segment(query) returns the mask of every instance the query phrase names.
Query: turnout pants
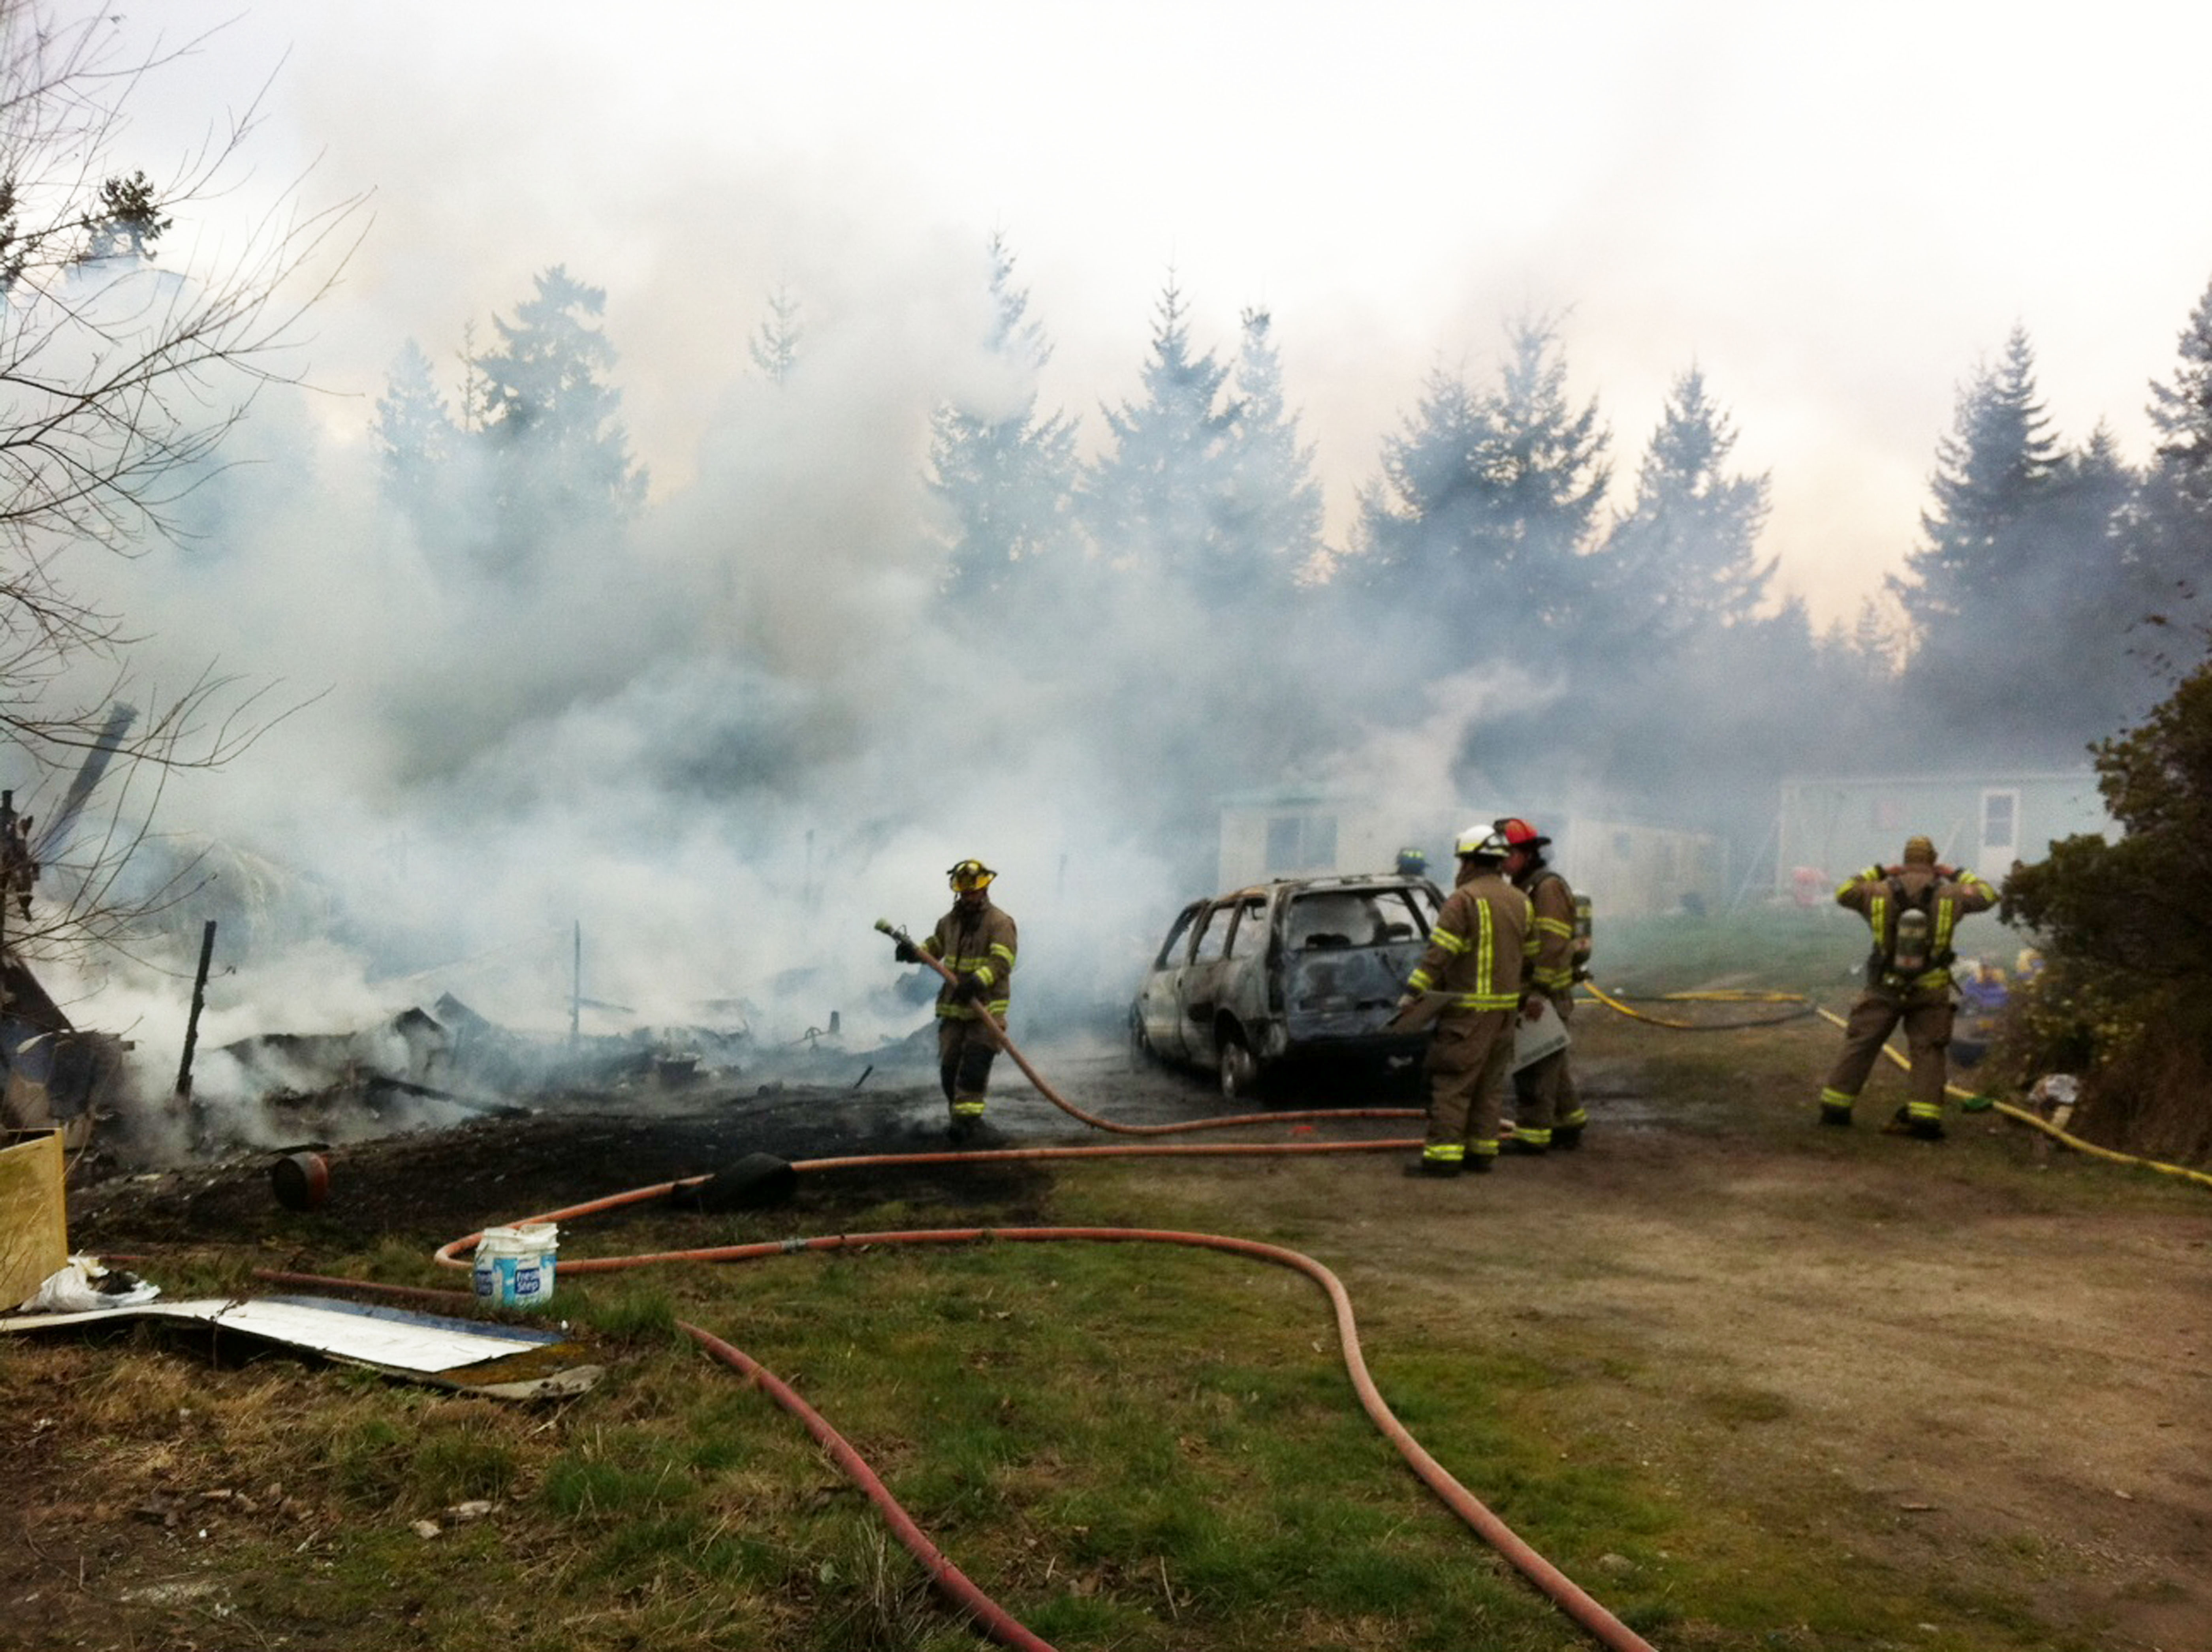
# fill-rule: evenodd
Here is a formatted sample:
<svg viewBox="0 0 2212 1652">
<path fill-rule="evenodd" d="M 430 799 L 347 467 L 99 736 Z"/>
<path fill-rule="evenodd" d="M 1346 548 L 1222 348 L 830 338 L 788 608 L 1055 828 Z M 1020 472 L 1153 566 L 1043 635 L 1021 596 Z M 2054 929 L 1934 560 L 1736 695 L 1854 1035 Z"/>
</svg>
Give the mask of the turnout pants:
<svg viewBox="0 0 2212 1652">
<path fill-rule="evenodd" d="M 945 1018 L 939 1022 L 940 1083 L 954 1119 L 980 1119 L 985 1113 L 988 1077 L 998 1048 L 993 1033 L 981 1019 Z"/>
<path fill-rule="evenodd" d="M 1907 1116 L 1917 1126 L 1941 1125 L 1947 1076 L 1947 1060 L 1954 1011 L 1948 987 L 1941 992 L 1895 994 L 1869 989 L 1856 1004 L 1848 1018 L 1844 1044 L 1826 1079 L 1820 1098 L 1823 1109 L 1848 1115 L 1893 1029 L 1902 1022 L 1907 1040 L 1910 1061 Z"/>
<path fill-rule="evenodd" d="M 1431 1088 L 1423 1162 L 1457 1164 L 1469 1158 L 1493 1159 L 1498 1156 L 1503 1080 L 1511 1050 L 1515 1011 L 1448 1011 L 1436 1022 L 1425 1066 Z"/>
<path fill-rule="evenodd" d="M 1578 1130 L 1587 1123 L 1587 1114 L 1582 1106 L 1569 1064 L 1569 1049 L 1563 1048 L 1522 1068 L 1512 1076 L 1516 1095 L 1515 1135 L 1537 1146 L 1549 1146 L 1554 1130 Z M 1571 1019 L 1572 999 L 1550 996 L 1548 1001 L 1565 1025 Z"/>
</svg>

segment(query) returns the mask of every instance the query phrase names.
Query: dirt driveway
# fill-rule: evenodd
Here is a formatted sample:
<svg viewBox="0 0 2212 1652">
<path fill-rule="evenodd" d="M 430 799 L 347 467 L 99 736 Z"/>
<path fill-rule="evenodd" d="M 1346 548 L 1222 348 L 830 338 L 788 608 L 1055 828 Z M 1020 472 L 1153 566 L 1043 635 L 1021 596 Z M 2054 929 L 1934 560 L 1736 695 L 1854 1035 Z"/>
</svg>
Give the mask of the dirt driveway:
<svg viewBox="0 0 2212 1652">
<path fill-rule="evenodd" d="M 1371 1355 L 1472 1315 L 1560 1374 L 1560 1415 L 1664 1482 L 1693 1482 L 1762 1527 L 2017 1596 L 2100 1648 L 2212 1647 L 2212 1191 L 2051 1153 L 2021 1127 L 1984 1114 L 1936 1147 L 1880 1134 L 1876 1090 L 1854 1132 L 1812 1129 L 1803 1086 L 1829 1048 L 1820 1025 L 1714 1037 L 1686 1055 L 1682 1039 L 1605 1017 L 1584 1029 L 1581 1066 L 1594 1123 L 1583 1148 L 1449 1183 L 1407 1182 L 1403 1156 L 1152 1160 L 1145 1174 L 1198 1229 L 1295 1237 L 1348 1284 Z M 628 1101 L 582 1097 L 537 1116 L 346 1149 L 336 1156 L 324 1234 L 458 1236 L 483 1224 L 718 1166 L 753 1150 L 791 1158 L 939 1147 L 939 1104 L 925 1074 L 891 1069 L 867 1085 Z M 85 1189 L 72 1197 L 72 1242 L 111 1251 L 180 1241 L 279 1244 L 297 1223 L 269 1199 L 265 1160 Z M 1201 1081 L 1131 1065 L 1117 1046 L 1075 1039 L 1030 1052 L 1057 1087 L 1097 1113 L 1137 1123 L 1217 1111 Z M 950 1168 L 903 1173 L 898 1194 L 960 1225 L 963 1203 L 1021 1198 L 1069 1169 Z M 1008 1075 L 993 1110 L 1005 1143 L 1098 1140 Z M 860 1192 L 802 1178 L 794 1230 Z M 1414 1135 L 1417 1123 L 1363 1124 L 1368 1135 Z M 1285 1124 L 1256 1133 L 1304 1140 Z"/>
</svg>

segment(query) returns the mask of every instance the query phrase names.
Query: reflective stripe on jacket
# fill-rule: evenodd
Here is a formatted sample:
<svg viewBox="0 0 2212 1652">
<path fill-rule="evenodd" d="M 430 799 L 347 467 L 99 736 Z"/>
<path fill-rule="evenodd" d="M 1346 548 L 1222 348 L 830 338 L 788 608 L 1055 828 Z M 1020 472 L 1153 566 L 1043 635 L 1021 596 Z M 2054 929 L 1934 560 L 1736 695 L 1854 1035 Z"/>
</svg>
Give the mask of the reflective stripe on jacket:
<svg viewBox="0 0 2212 1652">
<path fill-rule="evenodd" d="M 1530 975 L 1536 990 L 1555 999 L 1571 995 L 1574 986 L 1576 914 L 1573 892 L 1563 875 L 1547 867 L 1537 869 L 1525 890 L 1531 901 L 1538 947 Z"/>
<path fill-rule="evenodd" d="M 921 950 L 943 963 L 956 978 L 973 974 L 983 983 L 988 994 L 983 1005 L 1003 1022 L 1010 1003 L 1011 981 L 1018 953 L 1017 926 L 1010 914 L 991 904 L 987 895 L 981 904 L 970 911 L 957 905 L 939 921 L 932 935 L 921 944 Z M 953 982 L 942 985 L 936 1003 L 936 1016 L 944 1019 L 974 1020 L 981 1018 L 976 1004 L 955 1000 Z"/>
<path fill-rule="evenodd" d="M 1931 887 L 1934 896 L 1926 903 L 1930 920 L 1929 969 L 1910 977 L 1884 967 L 1878 984 L 1890 990 L 1913 993 L 1945 991 L 1953 984 L 1949 968 L 1954 954 L 1954 937 L 1959 919 L 1994 907 L 1998 898 L 1996 889 L 1972 871 L 1960 872 L 1954 881 L 1939 881 L 1933 869 L 1914 864 L 1894 876 L 1906 902 L 1917 907 Z M 1836 904 L 1864 915 L 1872 935 L 1875 954 L 1884 965 L 1894 958 L 1899 904 L 1893 891 L 1891 873 L 1872 866 L 1840 884 L 1835 893 Z"/>
<path fill-rule="evenodd" d="M 1431 933 L 1429 947 L 1407 981 L 1409 990 L 1418 993 L 1441 992 L 1449 995 L 1448 1010 L 1480 1011 L 1517 1008 L 1526 968 L 1536 957 L 1539 942 L 1528 897 L 1493 869 L 1466 874 L 1447 899 Z"/>
</svg>

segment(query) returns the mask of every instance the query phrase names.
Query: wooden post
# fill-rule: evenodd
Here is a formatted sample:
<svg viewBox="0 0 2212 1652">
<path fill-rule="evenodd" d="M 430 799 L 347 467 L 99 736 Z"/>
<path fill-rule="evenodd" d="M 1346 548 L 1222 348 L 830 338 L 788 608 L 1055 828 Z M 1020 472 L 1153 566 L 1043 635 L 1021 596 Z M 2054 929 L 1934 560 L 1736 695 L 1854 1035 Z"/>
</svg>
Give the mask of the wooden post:
<svg viewBox="0 0 2212 1652">
<path fill-rule="evenodd" d="M 202 1136 L 200 1111 L 192 1101 L 191 1067 L 199 1019 L 204 1005 L 206 983 L 209 975 L 216 923 L 211 920 L 205 923 L 176 1088 L 177 1098 L 190 1108 L 194 1126 L 193 1134 L 196 1140 Z"/>
</svg>

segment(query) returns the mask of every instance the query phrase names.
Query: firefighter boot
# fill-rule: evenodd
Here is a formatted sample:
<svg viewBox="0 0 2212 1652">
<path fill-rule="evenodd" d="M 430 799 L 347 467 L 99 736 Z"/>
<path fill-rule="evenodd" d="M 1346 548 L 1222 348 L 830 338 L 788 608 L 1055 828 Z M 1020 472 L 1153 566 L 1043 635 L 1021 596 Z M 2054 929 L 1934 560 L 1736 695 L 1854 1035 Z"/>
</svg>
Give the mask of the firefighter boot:
<svg viewBox="0 0 2212 1652">
<path fill-rule="evenodd" d="M 1585 1127 L 1582 1125 L 1555 1127 L 1552 1133 L 1551 1145 L 1555 1150 L 1562 1151 L 1572 1151 L 1579 1149 Z"/>
<path fill-rule="evenodd" d="M 1434 1159 L 1425 1157 L 1404 1168 L 1402 1174 L 1408 1178 L 1451 1179 L 1462 1175 L 1464 1167 L 1461 1162 Z"/>
<path fill-rule="evenodd" d="M 1856 1097 L 1837 1090 L 1824 1089 L 1820 1096 L 1819 1122 L 1825 1127 L 1850 1127 L 1853 1121 L 1852 1113 Z"/>
</svg>

